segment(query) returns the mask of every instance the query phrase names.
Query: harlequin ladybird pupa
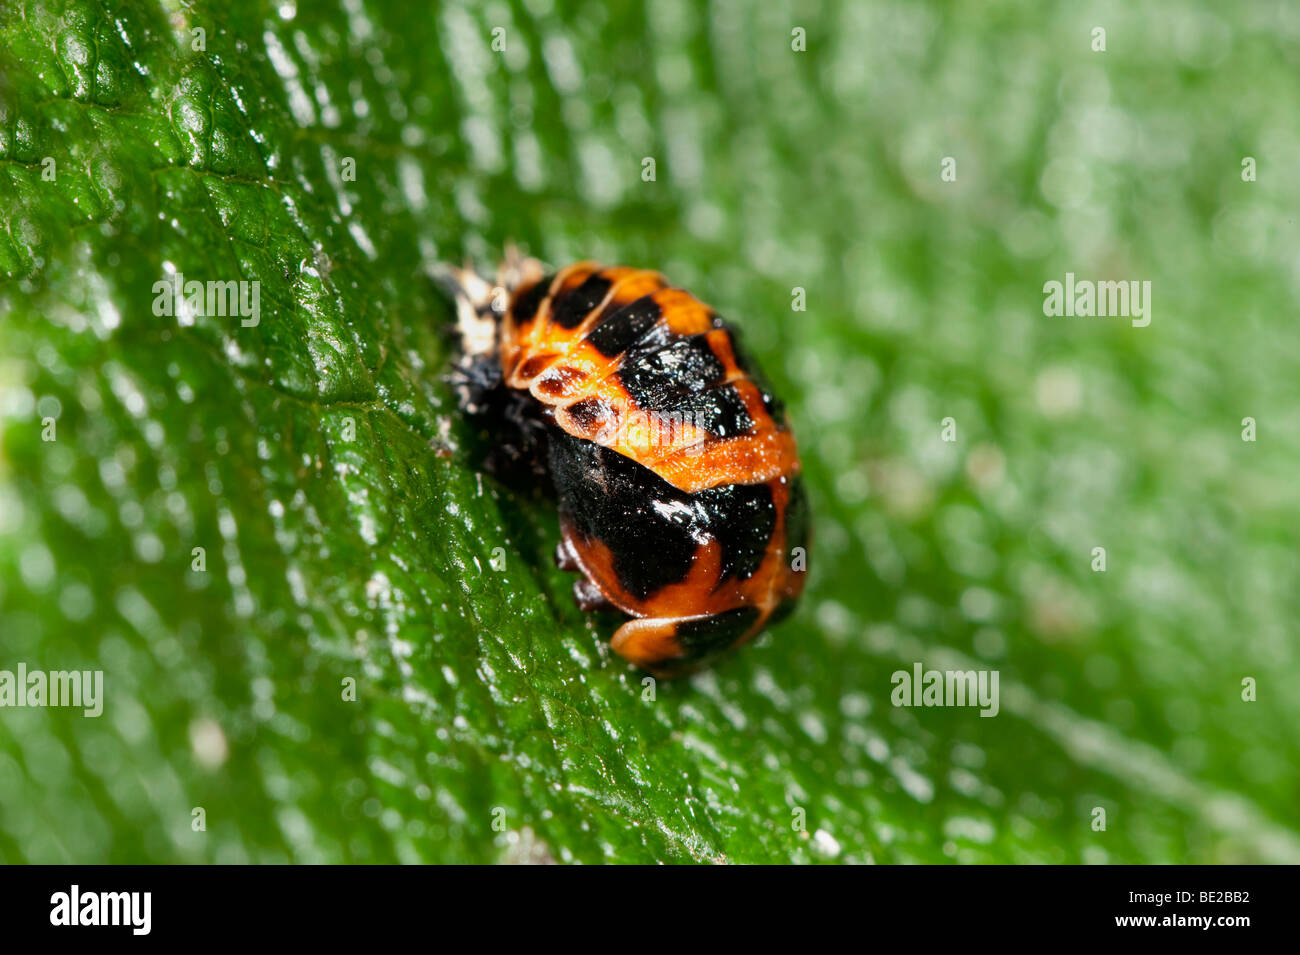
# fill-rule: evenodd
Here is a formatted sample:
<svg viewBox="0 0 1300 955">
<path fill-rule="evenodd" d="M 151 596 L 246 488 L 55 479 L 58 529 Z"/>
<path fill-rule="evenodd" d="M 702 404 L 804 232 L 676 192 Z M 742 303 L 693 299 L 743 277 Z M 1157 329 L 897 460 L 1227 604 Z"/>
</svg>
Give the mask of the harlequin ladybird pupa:
<svg viewBox="0 0 1300 955">
<path fill-rule="evenodd" d="M 693 670 L 718 653 L 743 643 L 789 612 L 804 587 L 808 523 L 797 448 L 782 406 L 743 354 L 732 329 L 713 310 L 654 271 L 581 262 L 550 272 L 539 262 L 509 253 L 493 285 L 470 269 L 442 268 L 437 277 L 455 298 L 462 354 L 457 372 L 462 406 L 502 434 L 511 428 L 510 456 L 544 462 L 558 497 L 562 535 L 555 557 L 562 568 L 581 573 L 573 591 L 583 610 L 614 609 L 630 617 L 614 634 L 610 645 L 619 655 L 659 676 Z"/>
</svg>

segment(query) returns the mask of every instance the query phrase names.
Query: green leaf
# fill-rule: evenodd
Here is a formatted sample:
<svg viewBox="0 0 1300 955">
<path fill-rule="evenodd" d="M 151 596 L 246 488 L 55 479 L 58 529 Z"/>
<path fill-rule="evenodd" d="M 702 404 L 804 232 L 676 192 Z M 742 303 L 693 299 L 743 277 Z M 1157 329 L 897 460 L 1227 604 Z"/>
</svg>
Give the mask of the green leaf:
<svg viewBox="0 0 1300 955">
<path fill-rule="evenodd" d="M 0 669 L 102 670 L 103 715 L 56 707 L 0 708 L 0 862 L 474 861 L 1202 862 L 1300 860 L 1296 532 L 1300 526 L 1295 313 L 1297 92 L 1283 23 L 1206 3 L 1181 4 L 1174 32 L 1137 10 L 1111 11 L 1104 55 L 1072 5 L 1010 4 L 974 20 L 939 3 L 892 5 L 472 3 L 93 3 L 76 0 L 0 7 L 0 664 Z M 732 318 L 792 408 L 817 526 L 808 593 L 795 616 L 698 677 L 649 687 L 605 645 L 617 620 L 580 614 L 551 558 L 558 522 L 546 496 L 512 493 L 474 468 L 490 437 L 469 431 L 446 384 L 449 307 L 426 276 L 437 260 L 491 262 L 511 240 L 556 265 L 587 257 L 660 269 Z M 1043 284 L 1065 276 L 1152 281 L 1153 323 L 1043 316 Z M 915 666 L 998 671 L 1000 710 L 893 707 L 891 675 Z M 173 272 L 195 282 L 259 282 L 258 318 L 155 311 Z M 1259 181 L 1240 180 L 1242 156 L 1258 158 Z M 1258 441 L 1241 440 L 1243 417 L 1258 420 Z"/>
</svg>

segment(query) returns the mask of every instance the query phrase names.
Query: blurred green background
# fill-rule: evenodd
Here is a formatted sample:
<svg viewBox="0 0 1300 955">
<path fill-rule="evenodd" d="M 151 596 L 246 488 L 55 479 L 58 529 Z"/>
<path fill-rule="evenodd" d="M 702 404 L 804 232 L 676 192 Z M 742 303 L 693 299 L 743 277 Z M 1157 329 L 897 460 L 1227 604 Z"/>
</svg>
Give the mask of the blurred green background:
<svg viewBox="0 0 1300 955">
<path fill-rule="evenodd" d="M 399 0 L 0 5 L 0 668 L 103 669 L 105 712 L 0 708 L 0 862 L 289 861 L 1300 862 L 1300 620 L 1299 129 L 1300 7 L 1280 2 L 1022 3 L 511 2 L 422 4 Z M 809 591 L 795 616 L 704 674 L 645 692 L 641 677 L 604 646 L 617 621 L 580 614 L 550 556 L 558 530 L 552 502 L 510 492 L 473 468 L 484 437 L 468 432 L 445 384 L 448 307 L 426 276 L 436 260 L 492 262 L 512 239 L 554 265 L 586 257 L 659 269 L 734 320 L 792 408 L 817 518 Z M 890 673 L 914 665 L 999 670 L 1002 711 L 893 708 Z M 1066 275 L 1152 282 L 1152 321 L 1044 317 L 1042 286 Z M 260 325 L 214 316 L 155 317 L 153 283 L 176 271 L 191 279 L 260 281 Z"/>
</svg>

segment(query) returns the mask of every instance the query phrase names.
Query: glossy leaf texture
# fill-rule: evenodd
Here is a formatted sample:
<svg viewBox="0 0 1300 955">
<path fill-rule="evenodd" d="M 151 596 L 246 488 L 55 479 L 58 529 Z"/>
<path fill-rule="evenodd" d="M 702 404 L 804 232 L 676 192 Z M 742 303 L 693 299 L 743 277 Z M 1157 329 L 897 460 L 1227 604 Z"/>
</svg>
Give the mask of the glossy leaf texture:
<svg viewBox="0 0 1300 955">
<path fill-rule="evenodd" d="M 102 670 L 103 715 L 50 707 L 0 708 L 0 862 L 944 862 L 1300 861 L 1300 661 L 1296 651 L 1299 422 L 1295 45 L 1300 26 L 1285 9 L 1186 2 L 1108 10 L 1108 51 L 1093 52 L 1088 11 L 1068 2 L 958 11 L 943 3 L 575 2 L 70 2 L 0 6 L 0 669 Z M 649 685 L 604 645 L 617 620 L 580 614 L 550 556 L 559 530 L 550 499 L 509 489 L 476 467 L 492 438 L 466 426 L 447 384 L 449 307 L 427 275 L 437 260 L 492 262 L 512 240 L 556 266 L 585 257 L 659 269 L 733 320 L 793 413 L 816 519 L 809 591 L 794 617 L 694 679 Z M 1151 323 L 1043 315 L 1043 284 L 1078 278 L 1152 282 Z M 893 675 L 916 666 L 998 671 L 999 712 L 892 705 Z M 155 284 L 258 282 L 258 322 L 183 306 L 166 315 Z"/>
</svg>

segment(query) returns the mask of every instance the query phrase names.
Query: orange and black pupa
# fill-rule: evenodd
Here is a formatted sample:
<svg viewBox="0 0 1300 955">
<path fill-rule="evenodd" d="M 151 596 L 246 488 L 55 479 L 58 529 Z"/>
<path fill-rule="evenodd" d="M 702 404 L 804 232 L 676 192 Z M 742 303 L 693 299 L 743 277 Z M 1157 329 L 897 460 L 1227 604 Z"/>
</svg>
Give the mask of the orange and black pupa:
<svg viewBox="0 0 1300 955">
<path fill-rule="evenodd" d="M 798 453 L 783 407 L 744 356 L 733 331 L 713 310 L 654 271 L 579 262 L 553 272 L 510 253 L 493 284 L 469 269 L 443 268 L 437 277 L 455 298 L 462 353 L 457 375 L 462 406 L 501 438 L 500 460 L 549 472 L 559 503 L 562 533 L 556 556 L 561 568 L 581 573 L 573 592 L 583 610 L 614 609 L 630 617 L 614 633 L 611 646 L 619 655 L 659 676 L 695 669 L 715 654 L 745 642 L 789 611 L 804 587 L 808 524 Z"/>
</svg>

